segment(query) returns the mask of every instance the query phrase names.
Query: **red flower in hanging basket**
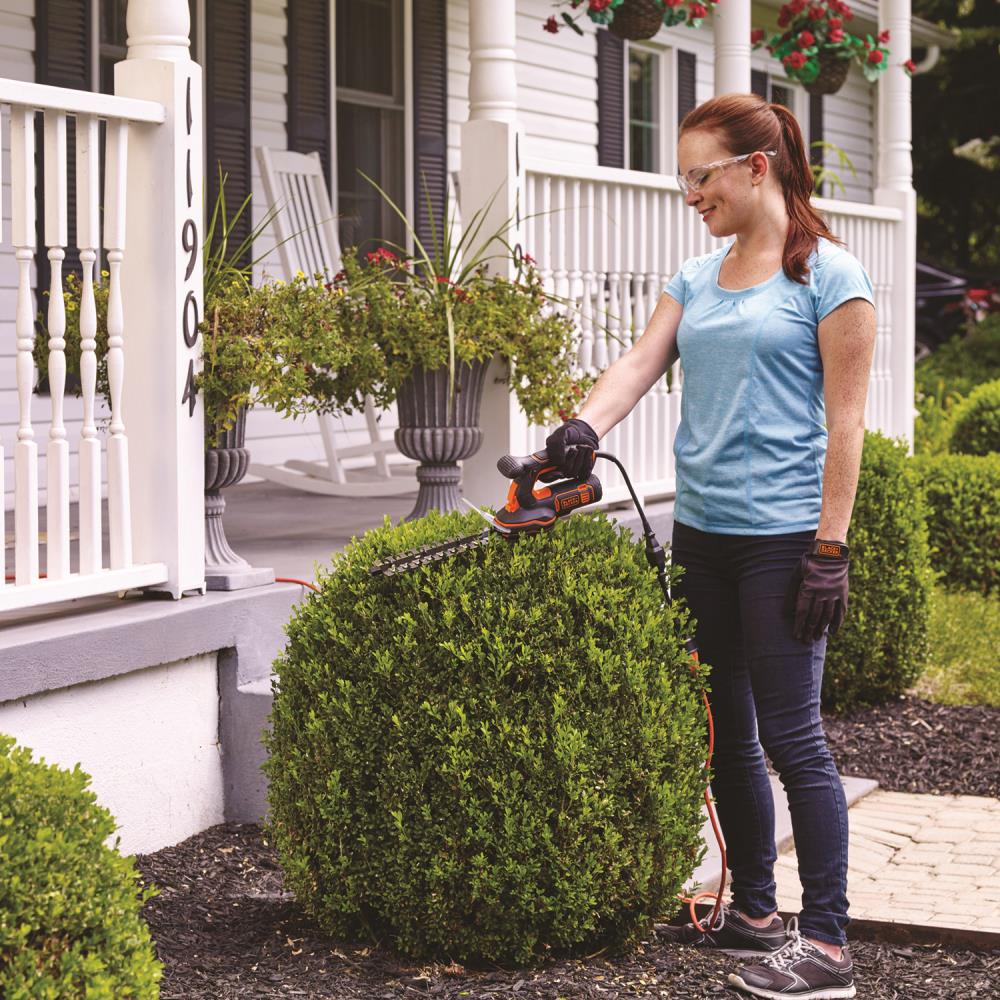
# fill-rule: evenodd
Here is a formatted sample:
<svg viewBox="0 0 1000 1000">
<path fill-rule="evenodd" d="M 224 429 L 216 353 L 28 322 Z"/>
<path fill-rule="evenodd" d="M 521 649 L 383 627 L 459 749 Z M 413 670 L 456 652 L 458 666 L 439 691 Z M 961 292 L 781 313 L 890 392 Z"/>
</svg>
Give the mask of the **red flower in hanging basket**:
<svg viewBox="0 0 1000 1000">
<path fill-rule="evenodd" d="M 876 49 L 868 53 L 867 61 L 871 64 L 875 64 L 876 65 L 882 62 L 884 57 L 882 51 Z"/>
<path fill-rule="evenodd" d="M 558 24 L 554 16 L 550 16 L 543 25 L 543 30 L 554 34 L 558 32 L 559 28 Z"/>
<path fill-rule="evenodd" d="M 556 6 L 569 7 L 573 14 L 565 10 L 543 22 L 543 30 L 555 34 L 564 24 L 582 36 L 584 32 L 577 22 L 584 13 L 594 23 L 611 29 L 612 33 L 623 39 L 637 39 L 653 37 L 661 25 L 669 27 L 686 23 L 689 27 L 698 27 L 719 0 L 557 0 Z M 805 4 L 806 0 L 793 0 L 793 2 Z"/>
<path fill-rule="evenodd" d="M 853 17 L 852 9 L 842 0 L 790 0 L 780 8 L 777 31 L 773 33 L 753 30 L 750 43 L 756 48 L 764 48 L 783 64 L 789 77 L 798 81 L 812 94 L 834 93 L 844 83 L 850 62 L 855 62 L 869 82 L 875 82 L 888 64 L 889 51 L 885 46 L 890 34 L 885 30 L 876 37 L 851 33 L 843 25 Z M 869 58 L 873 52 L 879 53 L 878 58 Z"/>
<path fill-rule="evenodd" d="M 916 69 L 916 65 L 912 59 L 907 59 L 902 65 L 908 76 L 912 76 Z"/>
<path fill-rule="evenodd" d="M 694 3 L 689 7 L 690 16 L 694 19 L 704 19 L 707 15 L 707 9 L 700 3 Z"/>
</svg>

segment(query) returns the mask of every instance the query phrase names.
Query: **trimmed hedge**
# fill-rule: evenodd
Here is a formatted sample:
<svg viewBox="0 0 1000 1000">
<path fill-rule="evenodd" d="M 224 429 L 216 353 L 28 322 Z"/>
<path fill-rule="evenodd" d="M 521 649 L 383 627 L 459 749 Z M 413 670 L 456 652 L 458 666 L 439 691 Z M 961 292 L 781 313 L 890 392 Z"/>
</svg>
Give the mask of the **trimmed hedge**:
<svg viewBox="0 0 1000 1000">
<path fill-rule="evenodd" d="M 949 448 L 953 453 L 980 456 L 1000 451 L 1000 378 L 975 387 L 968 397 L 955 407 L 952 415 Z"/>
<path fill-rule="evenodd" d="M 928 505 L 928 522 L 934 567 L 941 573 L 943 585 L 952 590 L 966 589 L 985 593 L 1000 593 L 1000 454 L 995 453 L 984 456 L 968 455 L 925 456 L 916 460 Z"/>
<path fill-rule="evenodd" d="M 822 695 L 824 706 L 835 711 L 881 703 L 904 692 L 920 676 L 928 657 L 929 602 L 933 583 L 923 499 L 904 444 L 866 431 L 858 487 L 848 540 L 851 549 L 850 590 L 846 619 L 838 632 L 828 640 Z"/>
<path fill-rule="evenodd" d="M 270 811 L 266 822 L 290 886 L 307 911 L 333 936 L 382 940 L 411 956 L 526 963 L 548 955 L 634 947 L 658 916 L 677 912 L 676 897 L 702 855 L 700 805 L 705 784 L 706 716 L 701 697 L 706 667 L 695 670 L 676 633 L 686 628 L 686 614 L 677 604 L 667 607 L 640 544 L 603 514 L 578 514 L 533 537 L 508 540 L 495 535 L 485 546 L 391 577 L 369 575 L 369 565 L 388 555 L 482 530 L 478 514 L 433 512 L 418 521 L 383 527 L 352 541 L 291 618 L 287 649 L 275 664 L 273 730 L 266 735 Z"/>
<path fill-rule="evenodd" d="M 115 821 L 87 787 L 91 778 L 77 766 L 71 771 L 32 760 L 30 749 L 16 746 L 14 738 L 0 734 L 0 995 L 7 1000 L 61 1000 L 86 997 L 90 1000 L 146 1000 L 158 997 L 162 967 L 153 950 L 148 927 L 140 913 L 143 902 L 157 894 L 154 888 L 139 889 L 134 862 L 103 843 L 116 829 Z"/>
</svg>

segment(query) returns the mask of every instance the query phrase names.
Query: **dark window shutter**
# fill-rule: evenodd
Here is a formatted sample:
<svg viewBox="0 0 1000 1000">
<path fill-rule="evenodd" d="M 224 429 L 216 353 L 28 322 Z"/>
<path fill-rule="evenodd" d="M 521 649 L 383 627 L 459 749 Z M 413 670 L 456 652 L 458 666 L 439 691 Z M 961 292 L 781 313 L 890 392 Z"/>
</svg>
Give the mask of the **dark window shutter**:
<svg viewBox="0 0 1000 1000">
<path fill-rule="evenodd" d="M 812 148 L 812 143 L 822 141 L 824 137 L 823 130 L 823 100 L 821 95 L 810 95 L 809 104 L 809 132 L 808 141 L 810 145 L 809 155 L 811 164 L 823 164 L 823 147 Z"/>
<path fill-rule="evenodd" d="M 604 29 L 597 30 L 598 121 L 598 165 L 620 168 L 624 167 L 625 110 L 625 91 L 624 42 Z"/>
<path fill-rule="evenodd" d="M 91 85 L 92 45 L 92 3 L 87 0 L 37 0 L 35 20 L 36 42 L 36 81 L 43 84 L 90 91 Z M 37 291 L 48 290 L 51 274 L 44 238 L 44 143 L 42 114 L 36 116 L 36 187 Z M 67 178 L 68 244 L 63 265 L 63 275 L 79 268 L 79 253 L 76 247 L 76 213 L 75 122 L 71 117 L 67 122 Z M 46 312 L 48 301 L 38 295 L 39 310 Z"/>
<path fill-rule="evenodd" d="M 287 137 L 289 150 L 305 153 L 317 151 L 321 157 L 328 188 L 331 184 L 331 114 L 330 97 L 331 79 L 330 56 L 330 5 L 328 0 L 292 0 L 288 7 L 288 29 L 287 42 L 288 60 Z"/>
<path fill-rule="evenodd" d="M 421 242 L 431 253 L 431 217 L 440 240 L 443 231 L 447 194 L 447 61 L 446 0 L 421 0 L 419 17 L 413 18 L 414 180 L 414 229 Z M 428 196 L 430 201 L 430 216 L 428 212 Z"/>
<path fill-rule="evenodd" d="M 251 192 L 251 0 L 211 0 L 205 8 L 206 46 L 205 79 L 206 131 L 206 223 L 209 219 L 219 190 L 219 163 L 227 176 L 225 190 L 227 216 L 231 217 Z M 251 213 L 248 208 L 230 236 L 230 252 L 249 235 L 252 227 Z M 244 264 L 251 259 L 247 253 Z"/>
<path fill-rule="evenodd" d="M 695 53 L 677 50 L 677 86 L 678 108 L 678 123 L 682 123 L 685 116 L 696 107 L 696 57 Z"/>
<path fill-rule="evenodd" d="M 751 92 L 760 96 L 766 100 L 769 100 L 768 87 L 768 75 L 765 71 L 757 70 L 751 70 Z"/>
</svg>

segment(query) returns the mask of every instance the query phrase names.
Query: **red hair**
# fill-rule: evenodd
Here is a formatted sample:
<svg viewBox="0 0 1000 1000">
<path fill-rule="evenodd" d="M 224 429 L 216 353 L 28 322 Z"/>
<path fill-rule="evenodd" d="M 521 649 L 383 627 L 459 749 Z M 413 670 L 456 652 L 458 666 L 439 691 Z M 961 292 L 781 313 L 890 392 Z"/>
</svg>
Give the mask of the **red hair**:
<svg viewBox="0 0 1000 1000">
<path fill-rule="evenodd" d="M 814 186 L 813 177 L 799 124 L 793 114 L 783 105 L 769 103 L 758 95 L 733 93 L 716 96 L 697 107 L 685 116 L 680 127 L 680 135 L 697 129 L 718 133 L 725 147 L 734 155 L 774 149 L 777 153 L 773 163 L 783 194 L 790 222 L 782 259 L 783 270 L 790 279 L 802 284 L 808 284 L 806 259 L 816 247 L 820 236 L 843 246 L 843 241 L 833 235 L 810 201 Z"/>
</svg>

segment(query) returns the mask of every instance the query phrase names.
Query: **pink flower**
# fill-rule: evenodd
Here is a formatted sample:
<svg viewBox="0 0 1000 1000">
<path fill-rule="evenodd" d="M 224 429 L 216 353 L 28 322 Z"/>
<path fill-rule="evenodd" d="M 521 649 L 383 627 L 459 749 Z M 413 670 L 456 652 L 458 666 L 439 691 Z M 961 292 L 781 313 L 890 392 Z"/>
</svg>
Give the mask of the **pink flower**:
<svg viewBox="0 0 1000 1000">
<path fill-rule="evenodd" d="M 827 39 L 829 42 L 836 43 L 842 42 L 844 39 L 844 32 L 839 28 L 828 31 Z"/>
<path fill-rule="evenodd" d="M 890 38 L 890 31 L 887 29 L 880 33 L 877 37 L 877 41 L 882 44 L 888 43 Z"/>
<path fill-rule="evenodd" d="M 692 19 L 700 19 L 707 16 L 707 9 L 700 3 L 694 3 L 689 8 L 689 14 Z"/>
<path fill-rule="evenodd" d="M 590 11 L 599 12 L 605 10 L 612 2 L 612 0 L 589 0 L 588 6 Z"/>
<path fill-rule="evenodd" d="M 550 16 L 543 25 L 543 30 L 554 34 L 559 31 L 559 26 L 555 16 Z"/>
<path fill-rule="evenodd" d="M 798 37 L 797 42 L 800 48 L 807 48 L 811 46 L 815 43 L 815 37 L 810 31 L 802 31 Z"/>
<path fill-rule="evenodd" d="M 876 49 L 869 52 L 867 59 L 868 62 L 876 65 L 882 62 L 884 57 L 882 52 Z"/>
<path fill-rule="evenodd" d="M 752 31 L 750 38 L 751 44 L 756 44 L 762 41 L 765 36 L 765 30 L 761 28 Z"/>
<path fill-rule="evenodd" d="M 905 70 L 910 77 L 916 71 L 916 65 L 912 59 L 908 59 L 902 64 Z"/>
</svg>

